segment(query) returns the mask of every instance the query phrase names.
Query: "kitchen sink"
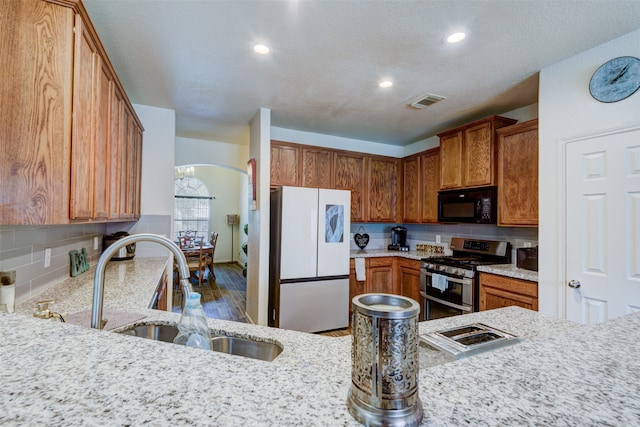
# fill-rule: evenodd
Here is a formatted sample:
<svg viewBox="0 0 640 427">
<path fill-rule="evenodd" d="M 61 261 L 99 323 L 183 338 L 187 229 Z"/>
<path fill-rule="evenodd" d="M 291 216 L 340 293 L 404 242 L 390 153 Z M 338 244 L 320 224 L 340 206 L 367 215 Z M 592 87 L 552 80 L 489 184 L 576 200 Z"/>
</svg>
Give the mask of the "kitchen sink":
<svg viewBox="0 0 640 427">
<path fill-rule="evenodd" d="M 274 343 L 256 341 L 251 339 L 226 336 L 213 336 L 211 341 L 212 343 L 212 350 L 246 357 L 268 361 L 274 360 L 282 351 L 282 347 Z"/>
<path fill-rule="evenodd" d="M 278 343 L 260 341 L 244 337 L 238 337 L 222 335 L 212 335 L 211 344 L 213 352 L 214 351 L 266 361 L 272 361 L 282 352 L 283 348 Z M 173 343 L 173 340 L 179 332 L 177 326 L 173 324 L 163 324 L 149 323 L 127 328 L 118 332 L 122 334 L 150 339 L 169 343 Z"/>
</svg>

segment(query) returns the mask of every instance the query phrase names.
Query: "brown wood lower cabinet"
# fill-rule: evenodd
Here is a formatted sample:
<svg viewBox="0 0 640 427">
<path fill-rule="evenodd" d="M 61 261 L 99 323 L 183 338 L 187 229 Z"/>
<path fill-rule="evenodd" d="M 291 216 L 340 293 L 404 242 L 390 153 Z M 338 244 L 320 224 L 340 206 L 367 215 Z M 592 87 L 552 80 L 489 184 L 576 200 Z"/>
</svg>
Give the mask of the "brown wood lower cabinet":
<svg viewBox="0 0 640 427">
<path fill-rule="evenodd" d="M 350 260 L 350 284 L 349 305 L 351 314 L 351 301 L 353 297 L 365 293 L 386 293 L 406 296 L 411 298 L 420 303 L 421 298 L 419 294 L 420 280 L 420 261 L 398 257 L 373 257 L 369 258 L 365 258 L 365 281 L 356 281 L 355 264 L 354 258 Z"/>
<path fill-rule="evenodd" d="M 510 306 L 517 306 L 536 311 L 538 310 L 538 284 L 534 282 L 513 278 L 487 273 L 480 273 L 480 311 L 488 310 Z"/>
</svg>

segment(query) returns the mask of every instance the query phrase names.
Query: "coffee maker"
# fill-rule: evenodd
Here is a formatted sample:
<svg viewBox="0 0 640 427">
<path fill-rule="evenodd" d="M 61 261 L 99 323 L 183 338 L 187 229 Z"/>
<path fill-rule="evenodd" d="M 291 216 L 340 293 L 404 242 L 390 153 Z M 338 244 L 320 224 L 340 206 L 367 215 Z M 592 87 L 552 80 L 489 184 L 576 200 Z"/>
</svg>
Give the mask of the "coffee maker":
<svg viewBox="0 0 640 427">
<path fill-rule="evenodd" d="M 410 248 L 406 243 L 407 231 L 406 227 L 400 226 L 396 226 L 391 229 L 391 243 L 388 247 L 388 250 L 392 250 L 403 251 L 408 252 Z"/>
</svg>

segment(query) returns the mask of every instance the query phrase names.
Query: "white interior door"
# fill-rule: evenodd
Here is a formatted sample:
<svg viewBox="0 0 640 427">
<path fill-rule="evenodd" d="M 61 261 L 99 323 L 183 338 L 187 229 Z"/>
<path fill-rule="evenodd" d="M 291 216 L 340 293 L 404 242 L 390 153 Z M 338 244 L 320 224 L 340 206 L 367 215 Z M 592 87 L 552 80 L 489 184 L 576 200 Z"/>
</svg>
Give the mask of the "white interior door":
<svg viewBox="0 0 640 427">
<path fill-rule="evenodd" d="M 597 323 L 635 311 L 640 310 L 640 129 L 633 129 L 628 131 L 595 136 L 568 143 L 566 147 L 566 310 L 568 319 L 587 324 Z"/>
</svg>

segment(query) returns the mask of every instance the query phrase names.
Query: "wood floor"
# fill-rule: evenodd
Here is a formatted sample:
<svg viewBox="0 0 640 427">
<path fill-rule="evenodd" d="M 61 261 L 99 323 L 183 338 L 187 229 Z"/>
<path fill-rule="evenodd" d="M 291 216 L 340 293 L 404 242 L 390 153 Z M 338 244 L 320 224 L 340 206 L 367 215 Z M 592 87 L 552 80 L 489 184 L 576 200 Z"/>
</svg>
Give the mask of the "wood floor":
<svg viewBox="0 0 640 427">
<path fill-rule="evenodd" d="M 242 274 L 242 267 L 235 263 L 221 263 L 214 266 L 216 280 L 211 278 L 200 287 L 196 283 L 192 284 L 194 291 L 200 293 L 204 312 L 207 317 L 212 318 L 248 323 L 248 319 L 245 314 L 246 308 L 246 279 Z M 172 312 L 181 312 L 182 294 L 174 285 L 173 305 Z M 350 334 L 350 328 L 322 332 L 318 335 L 338 337 Z"/>
<path fill-rule="evenodd" d="M 245 314 L 246 308 L 246 280 L 242 273 L 242 267 L 235 263 L 221 263 L 215 264 L 214 268 L 216 279 L 210 278 L 205 282 L 201 288 L 198 283 L 192 284 L 194 291 L 201 293 L 201 300 L 206 317 L 248 323 L 248 320 Z M 182 293 L 174 289 L 174 305 L 172 309 L 173 312 L 180 312 L 182 303 Z"/>
</svg>

